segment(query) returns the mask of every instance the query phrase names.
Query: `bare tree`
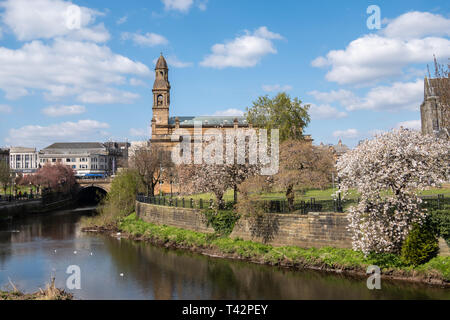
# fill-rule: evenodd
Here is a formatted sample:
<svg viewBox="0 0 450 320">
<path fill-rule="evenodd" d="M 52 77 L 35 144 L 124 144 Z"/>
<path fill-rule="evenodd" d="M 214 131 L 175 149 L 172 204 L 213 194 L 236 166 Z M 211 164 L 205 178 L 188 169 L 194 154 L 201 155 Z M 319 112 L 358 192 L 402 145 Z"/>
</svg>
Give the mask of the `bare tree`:
<svg viewBox="0 0 450 320">
<path fill-rule="evenodd" d="M 131 157 L 130 166 L 136 169 L 142 180 L 142 182 L 147 189 L 147 196 L 155 196 L 155 189 L 158 183 L 163 180 L 170 177 L 173 172 L 174 167 L 171 158 L 170 152 L 161 147 L 153 145 L 155 146 L 144 146 L 137 148 L 133 156 Z"/>
<path fill-rule="evenodd" d="M 292 211 L 295 199 L 295 187 L 301 187 L 304 191 L 308 188 L 323 188 L 329 185 L 331 181 L 331 173 L 335 171 L 333 156 L 328 148 L 312 146 L 310 143 L 298 140 L 288 140 L 281 145 L 280 150 L 280 171 L 274 178 L 275 185 L 277 185 L 285 190 L 289 206 Z"/>
<path fill-rule="evenodd" d="M 247 147 L 247 140 L 245 144 L 238 144 L 236 139 L 232 142 L 234 153 L 234 161 L 225 161 L 221 164 L 207 164 L 204 160 L 202 164 L 180 165 L 180 177 L 183 185 L 188 185 L 190 193 L 197 192 L 212 192 L 216 197 L 219 210 L 224 207 L 223 197 L 226 191 L 231 188 L 234 190 L 234 203 L 237 203 L 238 186 L 250 177 L 259 174 L 260 168 L 260 164 L 251 164 L 249 158 L 249 151 Z M 238 161 L 238 154 L 244 157 L 244 161 Z M 225 151 L 228 147 L 224 142 L 223 149 Z"/>
</svg>

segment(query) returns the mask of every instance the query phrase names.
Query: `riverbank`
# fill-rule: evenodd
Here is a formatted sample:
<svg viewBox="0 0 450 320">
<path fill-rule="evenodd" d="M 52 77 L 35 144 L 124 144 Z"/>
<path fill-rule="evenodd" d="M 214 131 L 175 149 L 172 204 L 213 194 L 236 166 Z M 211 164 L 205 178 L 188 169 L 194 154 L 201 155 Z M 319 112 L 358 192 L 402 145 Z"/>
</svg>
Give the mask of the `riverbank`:
<svg viewBox="0 0 450 320">
<path fill-rule="evenodd" d="M 14 291 L 0 291 L 0 301 L 5 300 L 73 300 L 73 295 L 55 287 L 54 280 L 49 284 L 45 290 L 40 289 L 38 292 L 30 294 L 26 294 L 19 291 L 14 287 Z"/>
<path fill-rule="evenodd" d="M 42 214 L 50 212 L 57 210 L 70 208 L 74 206 L 75 200 L 71 198 L 61 200 L 44 204 L 41 199 L 14 203 L 4 205 L 0 207 L 0 221 L 10 220 L 14 218 L 26 216 L 36 214 Z"/>
<path fill-rule="evenodd" d="M 380 266 L 382 273 L 382 278 L 424 283 L 450 288 L 450 257 L 437 257 L 425 264 L 417 267 L 406 266 L 398 256 L 387 254 L 365 257 L 362 253 L 347 249 L 341 249 L 328 247 L 307 249 L 291 246 L 277 247 L 240 239 L 218 238 L 213 234 L 202 233 L 174 227 L 156 225 L 137 219 L 134 213 L 116 224 L 101 227 L 83 228 L 84 232 L 98 232 L 108 234 L 112 236 L 126 238 L 137 241 L 143 241 L 162 247 L 186 250 L 213 257 L 240 260 L 249 262 L 299 270 L 308 269 L 367 277 L 366 272 L 368 266 L 375 265 Z"/>
</svg>

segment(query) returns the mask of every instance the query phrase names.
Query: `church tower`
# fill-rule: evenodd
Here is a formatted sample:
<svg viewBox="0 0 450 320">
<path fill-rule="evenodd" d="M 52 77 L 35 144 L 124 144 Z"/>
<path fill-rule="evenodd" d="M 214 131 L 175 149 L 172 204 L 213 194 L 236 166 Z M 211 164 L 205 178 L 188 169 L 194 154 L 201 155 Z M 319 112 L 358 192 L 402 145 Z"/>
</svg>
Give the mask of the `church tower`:
<svg viewBox="0 0 450 320">
<path fill-rule="evenodd" d="M 170 92 L 171 87 L 168 78 L 168 72 L 169 70 L 165 59 L 161 53 L 161 55 L 156 63 L 155 74 L 155 80 L 153 88 L 153 122 L 157 125 L 161 125 L 168 126 L 169 120 Z"/>
</svg>

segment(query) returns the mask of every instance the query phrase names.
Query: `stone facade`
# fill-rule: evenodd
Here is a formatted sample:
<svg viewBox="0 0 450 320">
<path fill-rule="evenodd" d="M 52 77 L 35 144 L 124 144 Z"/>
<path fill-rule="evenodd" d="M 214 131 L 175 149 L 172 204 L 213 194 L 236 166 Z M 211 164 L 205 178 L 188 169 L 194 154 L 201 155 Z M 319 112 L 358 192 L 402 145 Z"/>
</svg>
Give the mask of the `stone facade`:
<svg viewBox="0 0 450 320">
<path fill-rule="evenodd" d="M 38 153 L 35 148 L 11 147 L 10 152 L 10 167 L 12 171 L 17 174 L 29 175 L 34 173 L 38 170 L 39 166 Z"/>
<path fill-rule="evenodd" d="M 308 215 L 292 214 L 270 214 L 271 219 L 268 225 L 272 233 L 270 238 L 267 243 L 277 246 L 321 247 L 328 246 L 342 248 L 351 248 L 351 235 L 347 229 L 348 223 L 347 215 L 343 213 L 309 213 Z M 139 217 L 148 222 L 160 225 L 164 225 L 187 229 L 199 232 L 215 232 L 212 228 L 206 226 L 201 210 L 160 206 L 136 202 L 136 212 Z M 263 238 L 255 234 L 253 224 L 249 220 L 241 219 L 236 226 L 230 237 L 263 242 Z"/>
<path fill-rule="evenodd" d="M 443 106 L 440 102 L 439 96 L 437 94 L 435 88 L 436 86 L 435 81 L 438 79 L 429 79 L 425 78 L 424 85 L 424 101 L 420 108 L 421 116 L 422 134 L 441 136 L 448 136 L 449 128 L 445 127 L 443 119 Z"/>
<path fill-rule="evenodd" d="M 87 143 L 55 143 L 40 151 L 39 156 L 40 168 L 47 164 L 55 165 L 60 164 L 66 165 L 73 169 L 77 177 L 84 177 L 92 175 L 98 175 L 100 176 L 112 174 L 111 157 L 108 149 L 103 143 L 89 142 Z"/>
<path fill-rule="evenodd" d="M 252 125 L 248 123 L 245 117 L 235 117 L 225 116 L 221 117 L 213 116 L 198 116 L 170 117 L 170 95 L 171 87 L 169 79 L 169 70 L 165 58 L 161 55 L 156 63 L 155 72 L 155 79 L 153 87 L 153 112 L 151 124 L 151 134 L 150 145 L 159 146 L 169 151 L 180 142 L 178 141 L 172 141 L 172 135 L 176 130 L 181 129 L 189 133 L 193 141 L 203 141 L 198 135 L 204 136 L 207 135 L 207 130 L 212 129 L 219 129 L 224 136 L 230 131 L 252 129 Z M 170 192 L 171 187 L 166 181 L 162 187 L 164 192 Z M 305 135 L 305 140 L 312 144 L 313 141 L 310 135 Z M 196 124 L 201 124 L 201 130 L 196 131 Z M 159 193 L 159 186 L 157 186 L 155 191 Z"/>
</svg>

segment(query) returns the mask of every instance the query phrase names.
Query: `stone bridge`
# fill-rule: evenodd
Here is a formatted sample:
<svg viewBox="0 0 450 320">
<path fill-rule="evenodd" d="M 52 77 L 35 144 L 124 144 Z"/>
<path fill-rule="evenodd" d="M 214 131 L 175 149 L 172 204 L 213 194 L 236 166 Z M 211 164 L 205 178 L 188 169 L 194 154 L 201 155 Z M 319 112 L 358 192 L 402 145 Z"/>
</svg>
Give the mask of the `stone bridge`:
<svg viewBox="0 0 450 320">
<path fill-rule="evenodd" d="M 77 182 L 80 186 L 77 197 L 78 203 L 83 204 L 96 204 L 100 203 L 103 198 L 110 192 L 111 188 L 112 178 L 107 178 L 105 179 L 78 179 Z"/>
<path fill-rule="evenodd" d="M 112 178 L 108 178 L 104 179 L 80 179 L 76 182 L 80 185 L 81 189 L 92 188 L 96 188 L 103 189 L 106 193 L 110 192 L 111 188 Z"/>
</svg>

